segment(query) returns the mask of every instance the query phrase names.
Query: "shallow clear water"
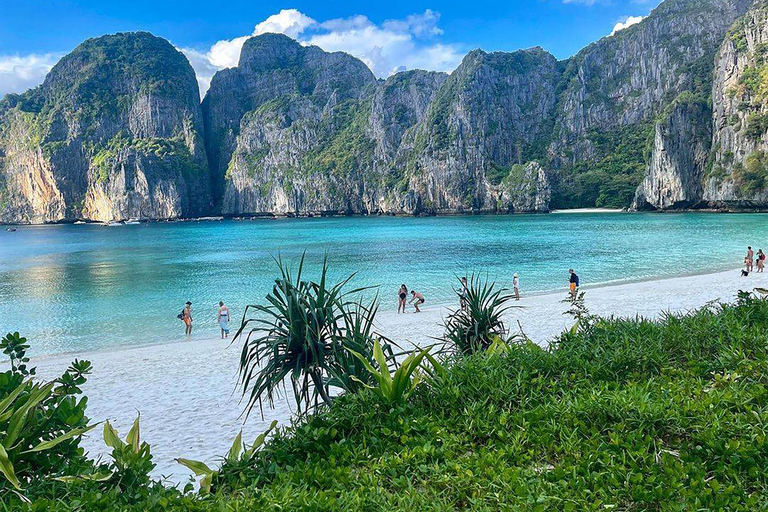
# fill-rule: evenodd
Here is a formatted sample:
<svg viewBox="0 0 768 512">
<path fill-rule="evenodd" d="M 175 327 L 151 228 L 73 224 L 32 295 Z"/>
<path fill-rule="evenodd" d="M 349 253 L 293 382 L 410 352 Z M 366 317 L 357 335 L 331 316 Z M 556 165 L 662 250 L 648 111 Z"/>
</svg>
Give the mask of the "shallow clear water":
<svg viewBox="0 0 768 512">
<path fill-rule="evenodd" d="M 131 226 L 68 225 L 21 227 L 15 232 L 0 231 L 0 332 L 18 330 L 32 341 L 31 353 L 35 355 L 184 340 L 183 325 L 176 317 L 187 299 L 193 302 L 196 338 L 217 336 L 216 313 L 219 299 L 229 304 L 236 324 L 246 304 L 262 302 L 277 273 L 273 255 L 295 263 L 307 250 L 307 275 L 315 278 L 324 253 L 328 254 L 334 279 L 357 271 L 353 284 L 378 287 L 383 310 L 396 309 L 396 291 L 401 282 L 423 293 L 430 304 L 453 302 L 452 288 L 456 283 L 455 276 L 481 271 L 509 287 L 513 273 L 518 271 L 523 294 L 566 288 L 569 267 L 574 267 L 585 285 L 665 277 L 739 267 L 747 245 L 768 250 L 768 214 L 650 214 L 572 213 L 568 214 L 413 218 L 369 217 L 166 223 Z"/>
</svg>

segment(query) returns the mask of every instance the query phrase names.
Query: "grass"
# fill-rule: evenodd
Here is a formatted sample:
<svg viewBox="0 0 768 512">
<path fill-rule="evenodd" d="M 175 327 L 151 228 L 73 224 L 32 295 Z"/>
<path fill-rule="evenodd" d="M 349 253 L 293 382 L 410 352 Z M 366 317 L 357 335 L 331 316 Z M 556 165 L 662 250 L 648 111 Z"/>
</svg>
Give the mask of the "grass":
<svg viewBox="0 0 768 512">
<path fill-rule="evenodd" d="M 88 509 L 72 496 L 37 502 L 38 510 L 119 510 L 505 510 L 768 510 L 768 301 L 743 296 L 734 305 L 714 305 L 687 315 L 667 315 L 658 321 L 593 319 L 574 332 L 564 333 L 547 351 L 529 343 L 514 344 L 503 355 L 478 354 L 446 360 L 444 375 L 429 379 L 404 403 L 391 406 L 370 392 L 348 394 L 334 401 L 333 405 L 278 433 L 249 461 L 223 465 L 209 495 L 201 498 L 176 491 L 155 489 L 143 501 L 119 507 L 112 502 Z"/>
</svg>

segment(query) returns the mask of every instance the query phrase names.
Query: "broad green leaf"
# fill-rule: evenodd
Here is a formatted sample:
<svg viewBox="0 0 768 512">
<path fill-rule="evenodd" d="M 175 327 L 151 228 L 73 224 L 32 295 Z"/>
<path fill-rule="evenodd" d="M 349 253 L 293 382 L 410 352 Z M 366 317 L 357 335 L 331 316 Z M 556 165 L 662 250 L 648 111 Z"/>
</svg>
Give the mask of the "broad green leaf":
<svg viewBox="0 0 768 512">
<path fill-rule="evenodd" d="M 236 437 L 230 449 L 226 458 L 230 462 L 234 462 L 238 460 L 242 451 L 243 444 L 242 443 L 242 429 Z"/>
<path fill-rule="evenodd" d="M 17 489 L 21 489 L 20 483 L 15 474 L 13 466 L 4 447 L 0 444 L 0 470 L 9 482 Z"/>
<path fill-rule="evenodd" d="M 104 440 L 106 445 L 114 449 L 116 449 L 125 446 L 125 443 L 119 438 L 118 433 L 112 426 L 108 420 L 105 423 L 103 434 Z"/>
<path fill-rule="evenodd" d="M 215 471 L 202 462 L 198 461 L 191 460 L 183 458 L 176 458 L 175 460 L 179 463 L 191 470 L 195 475 L 200 476 L 209 475 L 215 472 Z"/>
<path fill-rule="evenodd" d="M 0 403 L 0 414 L 6 415 L 6 409 L 8 409 L 10 413 L 8 416 L 9 418 L 12 413 L 13 409 L 9 409 L 9 407 L 20 393 L 30 385 L 31 381 L 26 381 L 21 384 L 15 389 L 4 399 Z"/>
<path fill-rule="evenodd" d="M 139 452 L 140 442 L 140 425 L 139 427 L 140 419 L 140 415 L 138 415 L 133 424 L 127 435 L 126 439 L 126 443 L 132 447 L 135 452 Z"/>
<path fill-rule="evenodd" d="M 81 435 L 95 428 L 99 424 L 95 424 L 90 426 L 74 429 L 54 439 L 40 443 L 31 449 L 20 453 L 28 453 L 37 452 L 49 449 L 64 441 Z"/>
<path fill-rule="evenodd" d="M 96 472 L 98 473 L 66 476 L 57 477 L 53 480 L 69 483 L 81 480 L 101 482 L 105 482 L 112 478 L 112 476 L 115 474 L 111 472 Z"/>
</svg>

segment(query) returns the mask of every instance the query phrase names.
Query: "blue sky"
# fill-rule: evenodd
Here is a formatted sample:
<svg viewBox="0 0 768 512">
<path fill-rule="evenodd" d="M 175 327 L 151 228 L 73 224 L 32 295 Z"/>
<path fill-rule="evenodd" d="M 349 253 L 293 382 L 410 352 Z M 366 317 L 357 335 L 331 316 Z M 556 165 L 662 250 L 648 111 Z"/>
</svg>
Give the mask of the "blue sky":
<svg viewBox="0 0 768 512">
<path fill-rule="evenodd" d="M 185 52 L 197 71 L 201 89 L 205 89 L 212 73 L 219 69 L 235 64 L 242 40 L 251 34 L 272 31 L 284 32 L 306 44 L 316 44 L 330 51 L 343 50 L 359 57 L 382 78 L 398 70 L 416 67 L 451 71 L 467 51 L 478 47 L 488 51 L 509 51 L 539 45 L 563 60 L 591 42 L 610 34 L 618 23 L 646 16 L 660 0 L 481 0 L 449 2 L 390 0 L 386 2 L 323 2 L 295 1 L 288 3 L 233 0 L 214 2 L 167 0 L 100 1 L 90 0 L 0 0 L 0 93 L 17 92 L 38 84 L 55 61 L 86 38 L 120 31 L 147 30 L 170 41 Z"/>
</svg>

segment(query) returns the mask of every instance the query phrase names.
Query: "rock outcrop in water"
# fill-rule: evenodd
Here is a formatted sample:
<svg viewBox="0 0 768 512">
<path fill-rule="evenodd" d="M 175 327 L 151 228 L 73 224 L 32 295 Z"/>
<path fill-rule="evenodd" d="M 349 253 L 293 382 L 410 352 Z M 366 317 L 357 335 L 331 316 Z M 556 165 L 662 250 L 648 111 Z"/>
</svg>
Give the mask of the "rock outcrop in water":
<svg viewBox="0 0 768 512">
<path fill-rule="evenodd" d="M 540 47 L 507 53 L 471 51 L 452 74 L 409 70 L 379 81 L 361 61 L 343 53 L 330 53 L 277 34 L 263 34 L 246 40 L 237 67 L 217 72 L 201 107 L 192 68 L 168 42 L 145 33 L 121 34 L 86 41 L 53 69 L 43 85 L 22 95 L 10 95 L 0 103 L 0 222 L 42 222 L 78 219 L 169 218 L 222 212 L 226 215 L 360 213 L 431 214 L 462 212 L 541 212 L 553 207 L 605 206 L 644 209 L 676 209 L 709 206 L 732 209 L 768 207 L 768 114 L 765 60 L 768 37 L 766 0 L 665 0 L 644 21 L 590 45 L 569 60 L 559 62 Z"/>
<path fill-rule="evenodd" d="M 104 221 L 134 217 L 156 219 L 201 215 L 211 209 L 207 163 L 204 151 L 199 95 L 194 72 L 185 57 L 166 41 L 145 32 L 107 36 L 86 41 L 55 65 L 42 85 L 22 95 L 8 95 L 0 104 L 0 221 L 40 223 L 84 218 Z"/>
</svg>

